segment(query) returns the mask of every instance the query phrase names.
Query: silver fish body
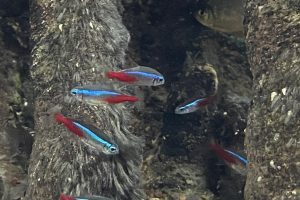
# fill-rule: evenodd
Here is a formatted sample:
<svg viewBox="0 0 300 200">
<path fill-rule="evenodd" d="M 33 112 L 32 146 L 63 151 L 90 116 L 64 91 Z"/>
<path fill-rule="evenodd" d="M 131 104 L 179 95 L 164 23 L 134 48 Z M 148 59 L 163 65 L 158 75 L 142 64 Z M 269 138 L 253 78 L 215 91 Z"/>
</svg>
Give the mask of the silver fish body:
<svg viewBox="0 0 300 200">
<path fill-rule="evenodd" d="M 210 0 L 208 3 L 211 9 L 201 10 L 195 13 L 194 16 L 197 20 L 199 22 L 203 25 L 220 32 L 232 33 L 236 33 L 239 35 L 241 35 L 243 31 L 244 9 L 243 5 L 244 5 L 245 0 Z"/>
<path fill-rule="evenodd" d="M 204 98 L 198 98 L 187 101 L 183 103 L 176 107 L 175 112 L 175 114 L 186 114 L 197 111 L 201 106 L 204 106 L 209 103 L 209 101 L 214 97 L 208 97 Z"/>
<path fill-rule="evenodd" d="M 96 86 L 92 86 L 86 85 L 88 86 L 81 86 L 73 88 L 70 92 L 77 100 L 93 105 L 98 105 L 101 103 L 105 103 L 105 98 L 112 96 L 120 95 L 119 94 L 119 93 L 115 91 L 111 90 L 103 89 L 99 86 L 98 89 Z"/>
<path fill-rule="evenodd" d="M 137 85 L 144 86 L 156 86 L 164 84 L 165 80 L 163 75 L 156 70 L 152 68 L 143 66 L 139 66 L 137 67 L 125 69 L 120 72 L 122 72 L 131 76 L 135 77 L 138 80 L 133 84 Z"/>
<path fill-rule="evenodd" d="M 106 87 L 95 85 L 88 85 L 84 86 L 81 86 L 73 88 L 70 92 L 76 99 L 85 103 L 92 105 L 111 104 L 125 102 L 125 101 L 130 102 L 134 102 L 138 100 L 136 97 L 125 94 L 122 93 Z"/>
</svg>

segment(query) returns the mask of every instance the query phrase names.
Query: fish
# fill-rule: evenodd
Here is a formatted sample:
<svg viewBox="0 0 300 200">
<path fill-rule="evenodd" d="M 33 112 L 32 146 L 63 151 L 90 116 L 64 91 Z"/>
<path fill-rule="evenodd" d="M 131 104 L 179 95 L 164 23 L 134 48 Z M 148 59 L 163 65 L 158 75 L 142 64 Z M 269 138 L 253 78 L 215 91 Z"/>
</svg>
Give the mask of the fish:
<svg viewBox="0 0 300 200">
<path fill-rule="evenodd" d="M 238 162 L 234 156 L 219 145 L 214 143 L 213 143 L 209 145 L 209 148 L 213 150 L 216 154 L 226 162 L 230 164 L 238 164 Z"/>
<path fill-rule="evenodd" d="M 119 149 L 118 145 L 113 142 L 107 135 L 97 130 L 97 132 L 93 130 L 86 125 L 75 120 L 65 117 L 61 114 L 60 113 L 56 113 L 54 117 L 57 122 L 62 123 L 73 133 L 81 138 L 84 138 L 83 142 L 87 145 L 102 152 L 107 155 L 114 155 L 119 153 Z"/>
<path fill-rule="evenodd" d="M 68 196 L 64 194 L 61 194 L 60 196 L 60 200 L 111 200 L 113 199 L 102 196 L 88 196 L 76 197 Z"/>
<path fill-rule="evenodd" d="M 143 66 L 138 66 L 136 67 L 130 68 L 122 70 L 117 72 L 115 71 L 109 71 L 106 73 L 106 77 L 110 79 L 116 79 L 119 81 L 124 82 L 130 84 L 142 86 L 154 86 L 163 85 L 165 81 L 164 76 L 156 70 L 152 68 Z"/>
<path fill-rule="evenodd" d="M 243 34 L 244 6 L 245 0 L 209 0 L 208 7 L 204 10 L 199 10 L 198 12 L 194 13 L 194 17 L 203 25 L 220 32 L 231 33 L 236 33 L 237 36 L 241 36 Z"/>
<path fill-rule="evenodd" d="M 248 160 L 242 156 L 237 154 L 238 153 L 231 152 L 233 151 L 227 150 L 225 148 L 225 151 L 229 153 L 233 156 L 238 160 L 241 161 L 239 162 L 246 166 L 248 164 Z"/>
<path fill-rule="evenodd" d="M 108 136 L 101 132 L 97 132 L 97 133 L 86 126 L 77 122 L 74 122 L 75 125 L 82 130 L 85 134 L 85 137 L 89 140 L 88 145 L 90 145 L 93 147 L 94 147 L 100 144 L 103 148 L 103 152 L 106 154 L 111 155 L 117 154 L 119 153 L 119 149 L 118 145 L 111 141 L 109 140 L 111 140 Z"/>
<path fill-rule="evenodd" d="M 197 111 L 200 107 L 205 106 L 210 103 L 214 96 L 207 96 L 209 97 L 201 98 L 194 98 L 196 99 L 189 100 L 181 104 L 175 108 L 175 114 L 185 114 Z"/>
<path fill-rule="evenodd" d="M 99 105 L 104 103 L 109 104 L 115 104 L 127 102 L 134 102 L 139 101 L 139 98 L 130 95 L 124 94 L 114 90 L 110 89 L 99 88 L 99 86 L 88 86 L 90 85 L 86 86 L 76 87 L 71 90 L 71 94 L 75 96 L 77 100 L 84 102 L 91 105 Z"/>
<path fill-rule="evenodd" d="M 248 162 L 246 159 L 239 155 L 229 150 L 223 149 L 220 145 L 213 143 L 209 145 L 209 148 L 213 150 L 218 156 L 224 160 L 227 165 L 239 173 L 243 175 L 245 175 L 247 171 L 247 168 Z"/>
</svg>

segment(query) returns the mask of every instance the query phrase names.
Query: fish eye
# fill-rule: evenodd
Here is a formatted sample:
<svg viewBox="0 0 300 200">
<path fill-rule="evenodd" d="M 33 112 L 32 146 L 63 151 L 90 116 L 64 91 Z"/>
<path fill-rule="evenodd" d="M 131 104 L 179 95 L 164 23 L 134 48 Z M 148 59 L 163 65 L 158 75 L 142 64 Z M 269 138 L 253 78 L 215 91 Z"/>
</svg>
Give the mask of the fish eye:
<svg viewBox="0 0 300 200">
<path fill-rule="evenodd" d="M 163 78 L 159 78 L 159 82 L 163 82 L 164 79 Z"/>
<path fill-rule="evenodd" d="M 184 107 L 180 107 L 179 109 L 180 111 L 184 111 L 185 110 Z"/>
<path fill-rule="evenodd" d="M 110 151 L 113 152 L 115 152 L 117 150 L 116 147 L 110 147 Z"/>
<path fill-rule="evenodd" d="M 77 93 L 75 89 L 72 89 L 71 92 L 71 94 L 76 95 L 74 94 L 78 94 Z"/>
</svg>

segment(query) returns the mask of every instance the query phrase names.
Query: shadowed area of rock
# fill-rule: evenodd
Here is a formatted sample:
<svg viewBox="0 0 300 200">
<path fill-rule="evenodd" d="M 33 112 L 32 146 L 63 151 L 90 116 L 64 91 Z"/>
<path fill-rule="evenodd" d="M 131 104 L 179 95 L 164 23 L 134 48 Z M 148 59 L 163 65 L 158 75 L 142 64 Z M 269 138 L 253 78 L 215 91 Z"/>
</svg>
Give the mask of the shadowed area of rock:
<svg viewBox="0 0 300 200">
<path fill-rule="evenodd" d="M 27 176 L 28 162 L 32 144 L 32 138 L 29 132 L 33 127 L 31 115 L 28 111 L 32 108 L 26 97 L 27 97 L 23 83 L 26 81 L 26 74 L 28 74 L 28 69 L 29 61 L 28 57 L 29 53 L 28 48 L 28 9 L 26 9 L 26 2 L 19 3 L 15 1 L 14 7 L 10 7 L 12 2 L 2 1 L 0 7 L 0 91 L 1 95 L 0 100 L 0 199 L 5 200 L 17 200 L 24 196 L 27 185 Z"/>
</svg>

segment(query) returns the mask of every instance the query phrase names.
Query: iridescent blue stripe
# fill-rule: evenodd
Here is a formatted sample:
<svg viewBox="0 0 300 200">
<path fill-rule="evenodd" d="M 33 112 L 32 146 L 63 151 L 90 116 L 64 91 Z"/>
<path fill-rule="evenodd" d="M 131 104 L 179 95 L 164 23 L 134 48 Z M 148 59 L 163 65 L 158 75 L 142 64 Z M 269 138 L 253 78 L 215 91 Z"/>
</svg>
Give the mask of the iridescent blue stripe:
<svg viewBox="0 0 300 200">
<path fill-rule="evenodd" d="M 229 153 L 240 160 L 241 161 L 242 161 L 244 165 L 247 165 L 248 163 L 247 159 L 246 159 L 243 157 L 231 151 L 225 149 L 225 151 Z"/>
<path fill-rule="evenodd" d="M 146 77 L 155 78 L 164 78 L 161 76 L 150 73 L 145 72 L 133 71 L 129 71 L 124 73 L 132 74 L 141 75 Z"/>
<path fill-rule="evenodd" d="M 74 88 L 76 89 L 72 89 L 71 92 L 73 91 L 77 93 L 75 94 L 80 94 L 88 96 L 99 96 L 114 95 L 120 95 L 120 94 L 115 92 L 103 90 L 96 90 L 82 89 Z"/>
<path fill-rule="evenodd" d="M 108 147 L 108 148 L 112 146 L 114 145 L 104 140 L 99 137 L 94 133 L 90 130 L 84 126 L 83 126 L 80 124 L 76 122 L 72 122 L 81 129 L 83 130 L 95 140 L 99 142 L 106 147 Z"/>
<path fill-rule="evenodd" d="M 204 99 L 198 99 L 194 101 L 185 105 L 180 107 L 181 108 L 185 109 L 186 108 L 193 107 L 197 107 L 199 102 Z"/>
</svg>

